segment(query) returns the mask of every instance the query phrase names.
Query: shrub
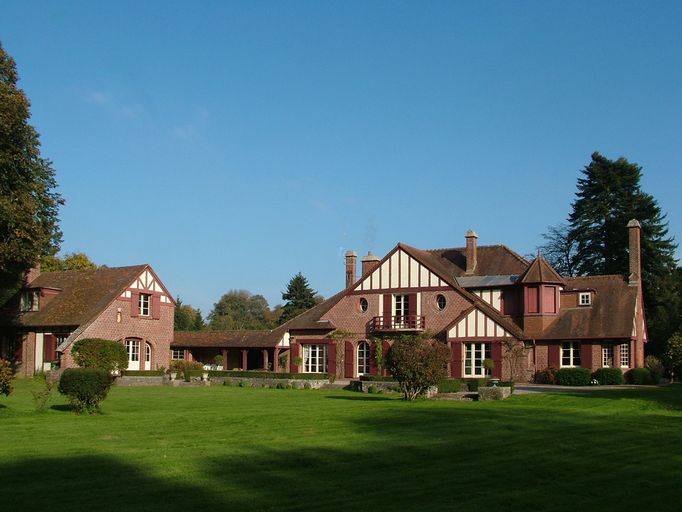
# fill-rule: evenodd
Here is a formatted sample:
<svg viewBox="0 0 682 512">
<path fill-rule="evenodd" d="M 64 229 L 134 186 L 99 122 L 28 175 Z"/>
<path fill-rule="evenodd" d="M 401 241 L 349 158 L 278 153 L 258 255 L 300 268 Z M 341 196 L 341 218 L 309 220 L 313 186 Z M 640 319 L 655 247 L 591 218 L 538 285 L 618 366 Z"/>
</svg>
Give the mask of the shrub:
<svg viewBox="0 0 682 512">
<path fill-rule="evenodd" d="M 396 382 L 396 378 L 392 376 L 369 375 L 362 375 L 358 378 L 362 381 L 387 382 Z"/>
<path fill-rule="evenodd" d="M 662 361 L 658 357 L 651 355 L 645 357 L 645 366 L 650 372 L 652 380 L 652 384 L 659 384 L 660 381 L 664 374 L 664 366 Z"/>
<path fill-rule="evenodd" d="M 74 368 L 65 370 L 61 377 L 58 388 L 59 392 L 67 396 L 76 413 L 94 413 L 99 411 L 101 402 L 105 399 L 112 384 L 112 379 L 108 371 L 96 368 Z"/>
<path fill-rule="evenodd" d="M 393 376 L 399 383 L 402 389 L 404 400 L 414 400 L 425 392 L 429 387 L 434 386 L 447 375 L 447 365 L 451 357 L 451 351 L 445 344 L 426 340 L 416 336 L 405 336 L 395 341 L 388 353 L 387 362 L 387 367 Z"/>
<path fill-rule="evenodd" d="M 233 382 L 232 383 L 232 379 L 228 378 L 226 378 L 223 384 L 225 386 L 232 386 Z"/>
<path fill-rule="evenodd" d="M 14 373 L 10 362 L 4 359 L 0 359 L 0 394 L 3 394 L 7 396 L 12 392 L 11 382 L 14 377 Z"/>
<path fill-rule="evenodd" d="M 368 388 L 368 393 L 371 394 L 377 394 L 378 392 L 378 388 L 374 385 L 370 385 Z"/>
<path fill-rule="evenodd" d="M 601 385 L 618 385 L 624 383 L 623 371 L 619 368 L 601 368 L 594 372 L 593 378 L 597 380 Z"/>
<path fill-rule="evenodd" d="M 281 383 L 277 383 L 276 388 L 277 389 L 286 389 L 286 384 L 279 382 Z"/>
<path fill-rule="evenodd" d="M 557 368 L 551 366 L 542 370 L 535 373 L 534 380 L 535 382 L 541 384 L 556 384 Z"/>
<path fill-rule="evenodd" d="M 562 368 L 556 372 L 556 384 L 567 386 L 586 386 L 590 384 L 592 375 L 590 369 L 586 368 Z"/>
<path fill-rule="evenodd" d="M 651 372 L 649 368 L 633 368 L 625 374 L 626 381 L 630 384 L 641 385 L 646 385 L 653 384 L 654 380 Z"/>
<path fill-rule="evenodd" d="M 250 385 L 247 381 L 243 380 L 239 382 L 239 387 L 243 388 L 248 387 L 250 387 Z"/>
<path fill-rule="evenodd" d="M 461 379 L 455 379 L 447 378 L 441 380 L 438 384 L 438 389 L 439 393 L 455 393 L 461 391 L 462 383 Z"/>
<path fill-rule="evenodd" d="M 45 375 L 42 375 L 42 379 L 44 383 L 44 385 L 42 389 L 38 391 L 31 391 L 33 398 L 36 411 L 41 412 L 45 411 L 47 405 L 51 399 L 54 386 L 54 382 L 45 378 Z"/>
<path fill-rule="evenodd" d="M 75 342 L 72 349 L 72 355 L 75 363 L 84 368 L 93 368 L 105 370 L 110 373 L 120 370 L 126 369 L 128 365 L 128 357 L 126 349 L 123 344 L 110 340 L 95 338 L 85 338 Z"/>
<path fill-rule="evenodd" d="M 478 392 L 479 387 L 483 387 L 487 386 L 489 382 L 488 379 L 483 378 L 479 379 L 466 379 L 464 382 L 469 392 Z"/>
<path fill-rule="evenodd" d="M 307 381 L 304 385 L 304 389 L 312 389 L 312 387 L 310 383 L 308 382 Z"/>
</svg>

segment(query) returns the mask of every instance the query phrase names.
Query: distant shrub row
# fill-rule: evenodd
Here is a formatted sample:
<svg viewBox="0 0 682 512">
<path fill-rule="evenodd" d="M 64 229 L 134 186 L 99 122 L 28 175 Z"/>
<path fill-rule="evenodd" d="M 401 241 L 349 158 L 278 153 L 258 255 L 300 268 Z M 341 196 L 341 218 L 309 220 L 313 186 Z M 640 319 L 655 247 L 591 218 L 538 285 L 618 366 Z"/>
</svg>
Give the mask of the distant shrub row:
<svg viewBox="0 0 682 512">
<path fill-rule="evenodd" d="M 125 370 L 121 371 L 121 376 L 127 376 L 132 377 L 139 376 L 143 377 L 152 376 L 163 376 L 165 372 L 164 370 Z"/>
<path fill-rule="evenodd" d="M 535 378 L 535 383 L 548 384 L 555 384 L 569 386 L 587 386 L 594 382 L 603 385 L 618 385 L 626 383 L 641 385 L 646 385 L 657 384 L 660 379 L 660 373 L 650 368 L 634 368 L 629 370 L 625 373 L 619 368 L 601 368 L 592 373 L 589 368 L 565 368 L 557 369 L 552 366 L 536 373 Z"/>
<path fill-rule="evenodd" d="M 332 376 L 328 373 L 279 373 L 263 371 L 207 371 L 210 377 L 242 378 L 275 379 L 315 380 L 329 380 Z"/>
</svg>

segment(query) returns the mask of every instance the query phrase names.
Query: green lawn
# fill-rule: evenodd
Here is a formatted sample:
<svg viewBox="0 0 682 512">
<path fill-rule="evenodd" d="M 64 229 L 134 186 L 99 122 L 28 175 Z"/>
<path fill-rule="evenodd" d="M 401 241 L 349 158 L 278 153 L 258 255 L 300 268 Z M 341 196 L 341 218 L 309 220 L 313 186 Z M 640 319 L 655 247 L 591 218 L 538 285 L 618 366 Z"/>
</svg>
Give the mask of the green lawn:
<svg viewBox="0 0 682 512">
<path fill-rule="evenodd" d="M 37 381 L 17 381 L 13 396 L 0 398 L 0 487 L 3 510 L 182 510 L 370 510 L 580 510 L 682 510 L 682 386 L 569 395 L 561 394 L 515 396 L 504 402 L 461 402 L 427 401 L 409 403 L 393 398 L 342 391 L 276 390 L 216 386 L 196 388 L 113 388 L 100 416 L 78 417 L 67 411 L 64 400 L 57 394 L 47 412 L 35 413 L 30 390 L 40 386 Z"/>
</svg>

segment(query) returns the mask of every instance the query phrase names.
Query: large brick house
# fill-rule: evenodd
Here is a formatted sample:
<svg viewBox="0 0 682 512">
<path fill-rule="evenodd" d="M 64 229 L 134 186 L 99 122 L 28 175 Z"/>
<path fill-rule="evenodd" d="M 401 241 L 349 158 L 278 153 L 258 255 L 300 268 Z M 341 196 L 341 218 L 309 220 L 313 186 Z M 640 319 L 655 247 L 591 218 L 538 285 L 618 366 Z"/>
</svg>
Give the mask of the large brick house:
<svg viewBox="0 0 682 512">
<path fill-rule="evenodd" d="M 516 353 L 517 378 L 530 380 L 536 372 L 548 367 L 627 368 L 643 366 L 646 329 L 642 297 L 640 254 L 640 223 L 633 220 L 628 224 L 630 269 L 629 276 L 611 275 L 571 278 L 560 276 L 541 255 L 529 261 L 503 245 L 478 246 L 476 232 L 467 232 L 465 247 L 433 250 L 422 250 L 400 243 L 382 259 L 369 254 L 361 259 L 361 277 L 357 277 L 357 254 L 350 250 L 346 255 L 346 288 L 341 292 L 272 331 L 175 333 L 172 349 L 173 359 L 188 358 L 209 362 L 220 353 L 228 368 L 246 369 L 271 368 L 277 371 L 334 373 L 339 377 L 354 378 L 362 374 L 377 374 L 374 344 L 381 342 L 384 354 L 397 334 L 428 332 L 437 340 L 450 346 L 453 355 L 448 370 L 452 377 L 471 378 L 487 376 L 484 360 L 493 359 L 492 376 L 507 379 L 510 373 L 510 352 Z"/>
<path fill-rule="evenodd" d="M 174 299 L 149 265 L 132 266 L 81 271 L 49 272 L 40 273 L 39 266 L 27 275 L 25 286 L 9 304 L 0 327 L 0 356 L 14 361 L 18 376 L 30 376 L 39 371 L 48 370 L 56 363 L 64 368 L 74 366 L 70 351 L 74 342 L 84 338 L 103 338 L 119 341 L 125 345 L 128 353 L 128 369 L 136 370 L 155 369 L 169 366 L 170 345 L 173 335 Z"/>
</svg>

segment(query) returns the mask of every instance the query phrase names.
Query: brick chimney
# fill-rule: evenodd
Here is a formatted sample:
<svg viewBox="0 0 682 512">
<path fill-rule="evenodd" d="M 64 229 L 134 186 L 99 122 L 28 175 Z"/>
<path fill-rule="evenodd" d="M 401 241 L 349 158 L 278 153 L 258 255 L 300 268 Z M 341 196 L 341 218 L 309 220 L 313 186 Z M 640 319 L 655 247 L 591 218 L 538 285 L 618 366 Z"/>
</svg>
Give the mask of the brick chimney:
<svg viewBox="0 0 682 512">
<path fill-rule="evenodd" d="M 350 250 L 345 253 L 346 267 L 346 288 L 351 287 L 356 281 L 357 254 L 355 251 Z"/>
<path fill-rule="evenodd" d="M 25 284 L 27 285 L 29 284 L 37 278 L 41 273 L 41 265 L 40 261 L 39 261 L 34 264 L 34 265 L 25 275 Z"/>
<path fill-rule="evenodd" d="M 380 262 L 380 259 L 370 251 L 369 251 L 367 255 L 362 257 L 362 275 L 364 275 L 378 267 Z"/>
<path fill-rule="evenodd" d="M 627 225 L 629 237 L 629 275 L 628 284 L 631 286 L 637 286 L 640 284 L 641 274 L 641 246 L 640 239 L 641 225 L 638 220 L 633 219 L 629 221 Z"/>
<path fill-rule="evenodd" d="M 468 230 L 465 236 L 466 240 L 466 275 L 473 275 L 475 271 L 477 264 L 477 240 L 478 236 L 476 232 L 472 230 Z"/>
</svg>

